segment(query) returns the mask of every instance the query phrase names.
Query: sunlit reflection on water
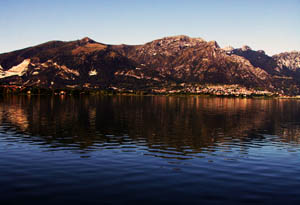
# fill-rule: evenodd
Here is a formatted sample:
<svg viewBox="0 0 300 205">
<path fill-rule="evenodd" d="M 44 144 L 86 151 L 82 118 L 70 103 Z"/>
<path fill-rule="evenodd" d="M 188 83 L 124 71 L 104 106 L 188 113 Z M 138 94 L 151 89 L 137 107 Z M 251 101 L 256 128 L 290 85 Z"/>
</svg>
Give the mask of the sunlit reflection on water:
<svg viewBox="0 0 300 205">
<path fill-rule="evenodd" d="M 64 202 L 76 204 L 89 202 L 128 203 L 138 202 L 143 203 L 217 203 L 221 202 L 236 203 L 298 203 L 300 198 L 299 192 L 300 188 L 300 100 L 223 98 L 147 96 L 143 97 L 123 96 L 64 97 L 28 96 L 8 96 L 0 99 L 0 202 L 18 204 L 28 202 L 38 204 L 42 202 L 51 204 Z"/>
</svg>

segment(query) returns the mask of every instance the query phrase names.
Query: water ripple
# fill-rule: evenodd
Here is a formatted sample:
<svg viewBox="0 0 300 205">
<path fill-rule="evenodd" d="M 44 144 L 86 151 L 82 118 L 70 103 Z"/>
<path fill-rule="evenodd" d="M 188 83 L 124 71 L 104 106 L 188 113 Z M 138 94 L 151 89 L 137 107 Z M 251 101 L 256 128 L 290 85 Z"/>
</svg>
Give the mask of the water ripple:
<svg viewBox="0 0 300 205">
<path fill-rule="evenodd" d="M 67 98 L 27 97 L 8 96 L 0 99 L 0 204 L 44 204 L 71 203 L 75 204 L 108 202 L 121 204 L 132 203 L 152 204 L 159 203 L 183 204 L 188 203 L 230 203 L 299 204 L 300 200 L 299 194 L 300 186 L 300 102 L 293 100 L 237 99 L 188 97 L 131 97 L 119 96 Z"/>
</svg>

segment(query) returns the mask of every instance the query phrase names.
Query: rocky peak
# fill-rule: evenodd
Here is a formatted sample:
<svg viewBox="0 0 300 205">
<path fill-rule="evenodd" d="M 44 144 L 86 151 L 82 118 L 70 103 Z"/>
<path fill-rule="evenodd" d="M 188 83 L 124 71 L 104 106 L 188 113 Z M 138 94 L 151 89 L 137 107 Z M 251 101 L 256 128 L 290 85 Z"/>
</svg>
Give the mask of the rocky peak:
<svg viewBox="0 0 300 205">
<path fill-rule="evenodd" d="M 230 46 L 226 46 L 228 47 L 224 47 L 223 50 L 227 52 L 230 52 L 234 50 L 234 47 Z"/>
<path fill-rule="evenodd" d="M 200 43 L 207 42 L 200 38 L 192 38 L 188 36 L 182 35 L 177 35 L 179 36 L 164 37 L 166 38 L 159 39 L 152 42 L 150 43 L 154 43 L 158 46 L 172 46 L 189 47 L 194 46 L 199 44 Z"/>
<path fill-rule="evenodd" d="M 251 47 L 247 45 L 243 45 L 245 46 L 242 46 L 241 50 L 244 51 L 252 50 L 251 49 Z"/>
<path fill-rule="evenodd" d="M 155 40 L 144 45 L 137 46 L 136 54 L 132 54 L 134 55 L 143 56 L 147 55 L 148 56 L 160 56 L 162 55 L 167 56 L 175 56 L 184 51 L 187 49 L 194 48 L 198 48 L 209 45 L 206 41 L 200 38 L 192 38 L 188 36 L 182 35 L 178 35 L 180 36 L 175 36 L 160 38 L 162 39 Z M 211 42 L 211 47 L 215 47 L 218 46 L 215 42 Z"/>
<path fill-rule="evenodd" d="M 264 50 L 257 50 L 257 52 L 261 54 L 266 55 Z"/>
<path fill-rule="evenodd" d="M 281 69 L 284 67 L 288 68 L 290 70 L 295 71 L 299 71 L 300 69 L 300 51 L 293 51 L 291 52 L 286 52 L 282 53 L 272 56 L 272 58 L 276 60 L 277 63 Z"/>
<path fill-rule="evenodd" d="M 220 48 L 220 47 L 216 41 L 209 41 L 208 44 L 211 45 L 216 48 Z"/>
<path fill-rule="evenodd" d="M 278 71 L 276 62 L 270 56 L 266 55 L 264 51 L 262 50 L 257 50 L 259 51 L 252 50 L 249 46 L 245 45 L 241 48 L 232 50 L 229 54 L 231 55 L 232 54 L 240 56 L 249 60 L 251 64 L 255 67 L 257 67 L 261 68 L 266 71 L 270 74 L 274 75 L 276 74 L 277 76 L 278 72 L 276 71 Z"/>
<path fill-rule="evenodd" d="M 183 41 L 187 42 L 194 41 L 205 41 L 201 38 L 192 38 L 188 36 L 184 35 L 179 35 L 175 36 L 172 36 L 166 37 L 160 40 L 164 40 L 177 41 Z"/>
<path fill-rule="evenodd" d="M 80 41 L 79 39 L 80 43 L 88 44 L 86 43 L 94 43 L 96 42 L 88 37 L 86 37 L 82 38 Z"/>
</svg>

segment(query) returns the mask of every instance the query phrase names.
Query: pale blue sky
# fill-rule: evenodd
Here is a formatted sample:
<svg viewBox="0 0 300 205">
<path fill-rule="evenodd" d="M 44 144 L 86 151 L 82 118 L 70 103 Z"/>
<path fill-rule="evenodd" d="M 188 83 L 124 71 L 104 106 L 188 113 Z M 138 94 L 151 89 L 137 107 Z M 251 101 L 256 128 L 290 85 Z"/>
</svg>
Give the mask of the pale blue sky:
<svg viewBox="0 0 300 205">
<path fill-rule="evenodd" d="M 269 55 L 285 51 L 300 50 L 300 0 L 209 0 L 205 1 L 199 0 L 154 0 L 148 1 L 136 0 L 52 0 L 0 0 L 0 53 L 6 52 L 42 43 L 51 40 L 75 40 L 87 36 L 99 42 L 110 44 L 141 44 L 162 37 L 182 34 L 194 37 L 200 37 L 206 40 L 216 40 L 221 47 L 229 45 L 240 47 L 246 44 L 256 50 L 263 48 Z"/>
</svg>

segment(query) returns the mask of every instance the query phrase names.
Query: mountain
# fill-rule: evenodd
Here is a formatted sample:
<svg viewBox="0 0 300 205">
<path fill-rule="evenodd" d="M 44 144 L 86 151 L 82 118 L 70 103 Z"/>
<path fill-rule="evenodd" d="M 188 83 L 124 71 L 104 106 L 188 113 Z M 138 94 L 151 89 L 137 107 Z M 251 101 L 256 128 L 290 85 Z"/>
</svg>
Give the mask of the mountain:
<svg viewBox="0 0 300 205">
<path fill-rule="evenodd" d="M 272 56 L 272 57 L 276 62 L 281 72 L 282 73 L 283 73 L 287 76 L 289 76 L 296 80 L 298 85 L 300 84 L 300 52 L 294 51 L 290 52 L 286 52 L 282 53 Z"/>
<path fill-rule="evenodd" d="M 272 57 L 277 63 L 281 70 L 282 69 L 286 68 L 288 69 L 295 72 L 299 72 L 300 70 L 300 52 L 298 51 L 293 51 L 291 52 L 286 52 L 282 53 L 272 56 Z"/>
<path fill-rule="evenodd" d="M 272 57 L 265 54 L 263 50 L 254 51 L 248 46 L 246 45 L 241 48 L 233 49 L 226 48 L 227 54 L 232 55 L 237 55 L 243 57 L 248 60 L 253 66 L 258 67 L 266 71 L 270 75 L 272 79 L 272 83 L 274 87 L 283 92 L 291 95 L 295 95 L 299 93 L 300 75 L 300 69 L 298 70 L 296 69 L 300 67 L 299 56 L 299 52 L 288 52 L 272 56 Z"/>
<path fill-rule="evenodd" d="M 266 53 L 262 50 L 255 51 L 250 48 L 249 46 L 245 45 L 241 48 L 239 48 L 231 50 L 230 54 L 233 54 L 244 57 L 245 58 L 250 61 L 250 62 L 254 67 L 258 67 L 264 70 L 268 73 L 272 75 L 277 74 L 279 74 L 278 67 L 277 69 L 278 66 L 275 60 L 271 57 L 265 54 Z"/>
<path fill-rule="evenodd" d="M 109 45 L 97 42 L 87 37 L 80 40 L 67 42 L 59 41 L 52 41 L 39 45 L 7 53 L 0 54 L 0 85 L 17 85 L 25 87 L 57 88 L 92 89 L 112 89 L 120 91 L 172 92 L 192 92 L 203 93 L 218 92 L 216 86 L 226 86 L 229 90 L 243 88 L 252 92 L 256 90 L 294 95 L 299 94 L 299 53 L 284 53 L 269 57 L 262 51 L 253 51 L 248 45 L 238 49 L 230 47 L 224 49 L 220 48 L 216 41 L 206 41 L 200 38 L 193 38 L 182 35 L 162 38 L 142 45 Z M 222 93 L 224 89 L 220 88 Z"/>
<path fill-rule="evenodd" d="M 269 75 L 263 70 L 259 68 L 256 68 L 247 60 L 238 56 L 228 56 L 218 45 L 215 41 L 207 42 L 199 38 L 192 38 L 185 36 L 177 36 L 173 37 L 168 37 L 150 42 L 144 45 L 134 46 L 114 46 L 113 48 L 115 49 L 131 60 L 135 61 L 144 70 L 150 70 L 158 72 L 160 76 L 169 81 L 180 83 L 222 84 L 241 84 L 247 86 L 270 88 L 271 85 Z"/>
<path fill-rule="evenodd" d="M 2 68 L 1 75 L 1 83 L 18 84 L 25 86 L 58 87 L 68 87 L 87 86 L 91 84 L 101 87 L 107 86 L 111 81 L 116 70 L 125 70 L 134 68 L 133 63 L 127 58 L 110 49 L 107 45 L 98 43 L 88 38 L 85 38 L 81 40 L 68 42 L 54 41 L 13 52 L 0 55 L 0 64 Z"/>
</svg>

